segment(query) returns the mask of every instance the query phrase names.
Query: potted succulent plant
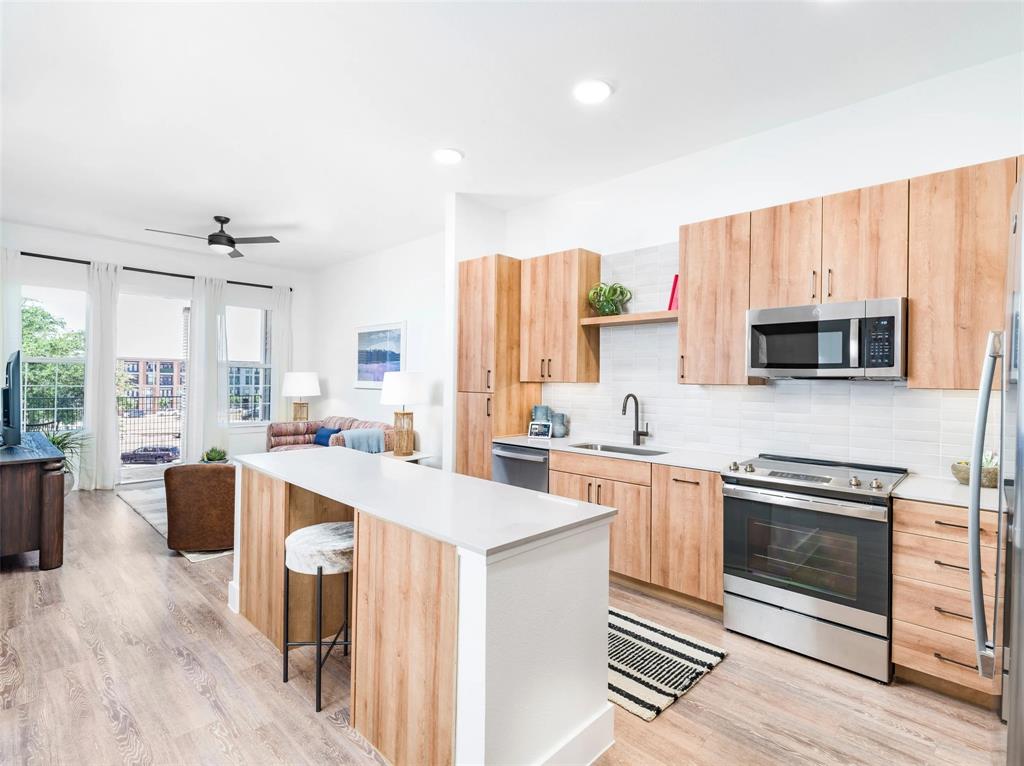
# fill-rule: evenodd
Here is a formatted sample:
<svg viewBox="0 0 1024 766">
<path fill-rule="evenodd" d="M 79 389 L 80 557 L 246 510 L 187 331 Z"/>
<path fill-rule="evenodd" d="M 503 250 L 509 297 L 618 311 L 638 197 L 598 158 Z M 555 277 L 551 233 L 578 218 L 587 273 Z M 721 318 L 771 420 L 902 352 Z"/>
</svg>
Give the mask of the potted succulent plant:
<svg viewBox="0 0 1024 766">
<path fill-rule="evenodd" d="M 81 430 L 42 430 L 43 434 L 51 444 L 63 453 L 65 457 L 64 466 L 64 492 L 66 497 L 73 489 L 76 482 L 76 472 L 79 466 L 81 453 L 89 438 L 86 432 Z"/>
<path fill-rule="evenodd" d="M 201 460 L 204 463 L 228 463 L 227 454 L 224 449 L 217 447 L 211 447 L 203 453 Z"/>
<path fill-rule="evenodd" d="M 622 313 L 622 308 L 632 297 L 631 291 L 620 283 L 607 284 L 600 281 L 592 287 L 588 293 L 588 301 L 598 314 L 604 316 L 617 315 Z"/>
</svg>

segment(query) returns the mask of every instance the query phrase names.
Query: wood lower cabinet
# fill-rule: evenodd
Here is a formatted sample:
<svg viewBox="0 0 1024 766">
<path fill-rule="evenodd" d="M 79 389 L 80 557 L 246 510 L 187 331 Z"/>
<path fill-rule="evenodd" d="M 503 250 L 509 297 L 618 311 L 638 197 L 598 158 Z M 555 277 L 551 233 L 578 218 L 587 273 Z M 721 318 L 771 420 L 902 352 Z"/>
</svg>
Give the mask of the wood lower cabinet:
<svg viewBox="0 0 1024 766">
<path fill-rule="evenodd" d="M 751 213 L 750 234 L 750 308 L 760 308 L 794 306 L 819 303 L 821 299 L 822 198 L 816 198 L 758 210 Z"/>
<path fill-rule="evenodd" d="M 652 476 L 651 543 L 651 581 L 656 584 L 711 603 L 723 605 L 723 509 L 721 479 L 718 473 L 655 465 Z"/>
<path fill-rule="evenodd" d="M 485 479 L 491 479 L 491 447 L 494 436 L 492 407 L 493 403 L 492 394 L 458 392 L 456 406 L 457 433 L 456 438 L 456 472 Z"/>
<path fill-rule="evenodd" d="M 580 319 L 591 315 L 587 295 L 590 288 L 600 280 L 600 255 L 583 249 L 575 249 L 524 260 L 521 266 L 520 347 L 520 380 L 527 382 L 599 382 L 599 328 L 594 326 L 580 326 Z"/>
<path fill-rule="evenodd" d="M 822 275 L 821 302 L 826 303 L 907 296 L 909 181 L 904 180 L 827 196 L 822 199 Z"/>
<path fill-rule="evenodd" d="M 1003 328 L 1004 294 L 1006 277 L 1011 198 L 1016 178 L 1016 158 L 1010 158 L 910 179 L 909 202 L 909 261 L 908 284 L 909 314 L 908 353 L 908 386 L 917 388 L 977 389 L 982 361 L 989 331 Z"/>
<path fill-rule="evenodd" d="M 681 226 L 679 232 L 680 262 L 679 336 L 679 353 L 677 381 L 682 384 L 746 384 L 746 314 L 750 297 L 750 213 L 737 215 Z"/>
</svg>

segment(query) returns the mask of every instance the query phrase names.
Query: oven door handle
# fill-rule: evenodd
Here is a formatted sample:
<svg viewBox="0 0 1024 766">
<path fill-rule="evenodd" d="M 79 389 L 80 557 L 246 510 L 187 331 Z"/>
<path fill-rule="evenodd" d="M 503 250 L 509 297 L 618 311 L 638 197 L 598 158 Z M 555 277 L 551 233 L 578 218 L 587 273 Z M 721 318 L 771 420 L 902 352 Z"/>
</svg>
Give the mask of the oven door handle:
<svg viewBox="0 0 1024 766">
<path fill-rule="evenodd" d="M 826 498 L 790 494 L 773 490 L 738 486 L 726 483 L 723 487 L 723 496 L 807 510 L 886 523 L 889 518 L 888 507 L 839 501 Z"/>
</svg>

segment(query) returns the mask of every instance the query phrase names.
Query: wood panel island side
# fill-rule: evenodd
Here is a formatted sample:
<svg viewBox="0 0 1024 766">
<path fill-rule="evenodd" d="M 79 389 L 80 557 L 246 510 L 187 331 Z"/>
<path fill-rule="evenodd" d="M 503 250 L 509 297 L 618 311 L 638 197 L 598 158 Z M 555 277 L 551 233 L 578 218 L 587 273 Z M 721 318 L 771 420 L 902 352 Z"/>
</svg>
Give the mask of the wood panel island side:
<svg viewBox="0 0 1024 766">
<path fill-rule="evenodd" d="M 296 528 L 326 521 L 352 520 L 355 524 L 350 711 L 354 727 L 393 764 L 589 763 L 613 743 L 613 714 L 607 699 L 607 632 L 609 527 L 616 509 L 480 480 L 341 448 L 244 455 L 237 462 L 234 576 L 228 591 L 229 606 L 247 618 L 279 648 L 282 642 L 284 537 Z M 314 638 L 313 577 L 291 575 L 289 629 L 294 641 Z M 324 638 L 332 637 L 343 619 L 342 577 L 330 577 L 325 584 Z"/>
</svg>

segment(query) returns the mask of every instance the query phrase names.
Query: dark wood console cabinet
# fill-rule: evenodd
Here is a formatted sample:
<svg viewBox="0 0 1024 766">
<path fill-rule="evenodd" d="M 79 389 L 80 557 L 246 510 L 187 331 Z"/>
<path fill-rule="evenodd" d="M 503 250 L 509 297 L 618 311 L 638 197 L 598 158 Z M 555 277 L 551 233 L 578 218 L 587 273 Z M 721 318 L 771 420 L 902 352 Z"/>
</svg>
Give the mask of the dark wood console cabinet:
<svg viewBox="0 0 1024 766">
<path fill-rule="evenodd" d="M 22 444 L 14 447 L 0 447 L 0 556 L 39 550 L 39 568 L 45 570 L 60 567 L 63 561 L 64 482 L 64 455 L 49 442 L 42 433 L 28 431 L 22 435 Z"/>
</svg>

